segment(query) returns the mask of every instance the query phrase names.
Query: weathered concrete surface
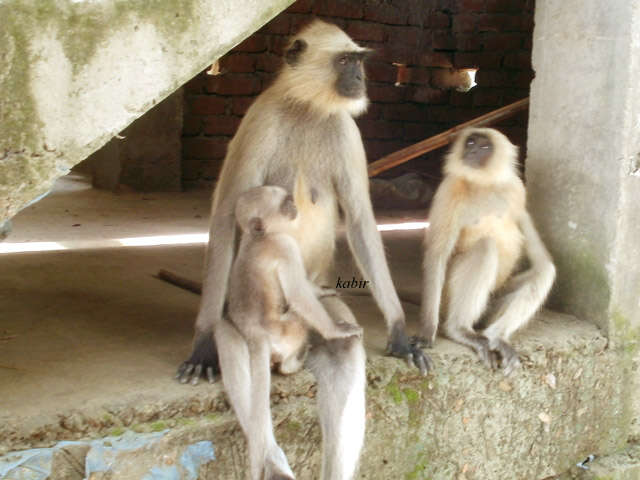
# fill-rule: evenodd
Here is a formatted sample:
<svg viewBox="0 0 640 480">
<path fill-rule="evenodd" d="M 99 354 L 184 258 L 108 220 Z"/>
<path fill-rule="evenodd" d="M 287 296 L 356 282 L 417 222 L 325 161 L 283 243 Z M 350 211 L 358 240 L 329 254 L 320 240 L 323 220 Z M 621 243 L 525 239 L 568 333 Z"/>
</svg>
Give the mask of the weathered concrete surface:
<svg viewBox="0 0 640 480">
<path fill-rule="evenodd" d="M 67 0 L 57 1 L 1 0 L 0 5 L 0 136 L 0 222 L 11 217 L 29 202 L 48 191 L 54 181 L 136 119 L 290 4 L 293 0 L 164 0 L 155 2 L 107 0 L 89 1 Z"/>
<path fill-rule="evenodd" d="M 613 347 L 625 352 L 628 358 L 627 366 L 618 375 L 628 375 L 628 381 L 637 384 L 628 398 L 634 404 L 633 435 L 640 436 L 640 372 L 638 368 L 638 341 L 640 337 L 640 183 L 640 21 L 640 2 L 621 0 L 604 3 L 597 0 L 578 1 L 544 0 L 536 3 L 535 24 L 532 61 L 536 75 L 532 85 L 526 173 L 530 204 L 536 220 L 557 264 L 559 274 L 551 304 L 562 311 L 573 314 L 597 324 L 607 333 Z"/>
<path fill-rule="evenodd" d="M 181 88 L 160 102 L 122 131 L 121 136 L 112 139 L 105 145 L 85 160 L 92 173 L 92 182 L 95 187 L 115 190 L 122 184 L 140 191 L 180 191 L 182 187 L 182 171 L 181 167 L 182 147 L 181 141 L 183 118 L 183 89 Z"/>
<path fill-rule="evenodd" d="M 128 430 L 151 432 L 171 428 L 161 448 L 120 454 L 117 471 L 137 472 L 135 465 L 157 465 L 194 442 L 208 439 L 214 443 L 216 460 L 202 467 L 200 479 L 243 479 L 245 443 L 219 385 L 182 386 L 172 380 L 175 367 L 187 356 L 199 298 L 151 277 L 162 266 L 197 278 L 202 264 L 203 246 L 114 248 L 0 256 L 0 303 L 3 307 L 0 326 L 0 452 L 53 445 L 58 441 L 119 435 Z M 629 418 L 625 377 L 618 374 L 623 359 L 592 324 L 558 314 L 544 314 L 516 343 L 525 355 L 524 368 L 516 377 L 507 379 L 482 367 L 468 350 L 442 339 L 432 354 L 438 370 L 424 379 L 398 360 L 382 357 L 386 337 L 382 318 L 370 297 L 354 297 L 347 300 L 364 326 L 368 360 L 367 437 L 360 478 L 461 479 L 473 480 L 540 479 L 564 472 L 591 453 L 604 454 L 624 448 Z M 107 193 L 76 186 L 30 207 L 14 218 L 15 230 L 7 242 L 50 240 L 72 247 L 72 241 L 103 240 L 108 247 L 112 238 L 207 231 L 208 192 L 181 194 Z M 276 378 L 272 397 L 277 434 L 300 479 L 317 478 L 320 432 L 315 420 L 314 385 L 308 372 L 289 379 Z M 384 235 L 395 283 L 401 290 L 419 289 L 421 232 L 389 232 Z M 345 277 L 354 272 L 341 243 L 338 273 Z M 418 307 L 406 303 L 410 329 L 414 329 Z M 139 476 L 118 473 L 114 478 L 139 480 Z"/>
<path fill-rule="evenodd" d="M 635 444 L 631 444 L 621 452 L 602 457 L 597 457 L 592 461 L 585 464 L 581 468 L 577 466 L 565 474 L 553 478 L 553 480 L 637 480 L 640 476 L 640 445 Z"/>
</svg>

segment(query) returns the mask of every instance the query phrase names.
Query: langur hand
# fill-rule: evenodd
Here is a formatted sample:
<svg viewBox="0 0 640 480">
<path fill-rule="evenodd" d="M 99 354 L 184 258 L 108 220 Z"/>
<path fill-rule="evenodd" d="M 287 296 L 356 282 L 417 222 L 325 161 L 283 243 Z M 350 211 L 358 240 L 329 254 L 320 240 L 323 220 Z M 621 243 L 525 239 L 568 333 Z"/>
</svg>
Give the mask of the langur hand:
<svg viewBox="0 0 640 480">
<path fill-rule="evenodd" d="M 405 332 L 404 325 L 397 322 L 393 329 L 388 342 L 386 350 L 387 355 L 405 359 L 409 365 L 417 367 L 422 375 L 426 375 L 430 371 L 434 370 L 435 366 L 430 357 L 421 350 L 422 344 L 416 341 L 414 336 L 410 342 Z"/>
</svg>

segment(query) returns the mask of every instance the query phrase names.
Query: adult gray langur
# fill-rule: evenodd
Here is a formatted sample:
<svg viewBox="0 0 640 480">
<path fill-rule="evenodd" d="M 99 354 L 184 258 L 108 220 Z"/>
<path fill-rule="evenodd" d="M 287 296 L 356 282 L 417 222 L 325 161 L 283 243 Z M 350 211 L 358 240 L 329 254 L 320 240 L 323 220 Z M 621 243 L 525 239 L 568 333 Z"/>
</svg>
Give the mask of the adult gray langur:
<svg viewBox="0 0 640 480">
<path fill-rule="evenodd" d="M 520 365 L 519 356 L 509 343 L 510 337 L 528 322 L 546 299 L 555 278 L 555 266 L 541 239 L 525 206 L 526 188 L 516 172 L 517 148 L 501 133 L 493 128 L 465 129 L 460 133 L 446 158 L 444 169 L 445 176 L 434 197 L 429 216 L 430 226 L 425 236 L 424 281 L 420 335 L 429 347 L 433 344 L 438 328 L 440 312 L 443 311 L 442 334 L 473 349 L 486 364 L 495 368 L 501 366 L 507 375 Z M 497 296 L 492 303 L 485 328 L 476 330 L 494 292 Z M 529 268 L 513 276 L 514 269 L 525 252 L 529 263 Z"/>
<path fill-rule="evenodd" d="M 410 343 L 406 335 L 404 313 L 392 281 L 370 203 L 365 153 L 360 134 L 353 117 L 364 112 L 368 103 L 363 62 L 368 51 L 355 43 L 338 27 L 316 20 L 297 35 L 286 50 L 284 65 L 273 84 L 258 97 L 248 111 L 230 144 L 214 196 L 200 310 L 195 325 L 195 333 L 191 357 L 177 370 L 180 381 L 196 383 L 203 370 L 211 381 L 219 356 L 229 369 L 222 372 L 223 376 L 241 378 L 246 375 L 233 359 L 245 352 L 234 348 L 230 336 L 229 321 L 222 313 L 228 294 L 229 275 L 235 253 L 236 225 L 234 210 L 239 195 L 255 186 L 276 185 L 292 191 L 297 177 L 301 176 L 307 188 L 305 206 L 300 209 L 298 226 L 293 235 L 300 249 L 309 280 L 318 285 L 331 285 L 337 225 L 340 213 L 344 214 L 348 242 L 358 265 L 385 319 L 389 336 L 388 353 L 411 361 L 425 373 L 432 362 L 417 346 Z M 361 339 L 350 341 L 338 340 L 318 341 L 310 350 L 307 363 L 317 380 L 319 413 L 324 442 L 322 479 L 350 479 L 355 471 L 364 434 L 365 357 Z M 328 314 L 337 322 L 356 323 L 351 311 L 337 296 L 320 299 Z"/>
</svg>

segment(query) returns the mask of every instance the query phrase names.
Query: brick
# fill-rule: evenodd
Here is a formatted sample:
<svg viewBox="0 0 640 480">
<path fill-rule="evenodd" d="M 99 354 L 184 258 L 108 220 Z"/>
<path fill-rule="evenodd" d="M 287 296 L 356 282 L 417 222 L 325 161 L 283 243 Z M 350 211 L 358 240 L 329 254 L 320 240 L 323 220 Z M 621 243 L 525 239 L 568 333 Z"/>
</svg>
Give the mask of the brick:
<svg viewBox="0 0 640 480">
<path fill-rule="evenodd" d="M 235 73 L 246 73 L 255 71 L 256 58 L 254 55 L 245 53 L 232 53 L 222 58 L 221 65 L 223 71 Z"/>
<path fill-rule="evenodd" d="M 482 42 L 485 51 L 500 51 L 519 50 L 522 44 L 523 38 L 523 34 L 519 33 L 498 33 L 496 34 L 490 34 L 483 37 Z"/>
<path fill-rule="evenodd" d="M 201 130 L 202 122 L 201 117 L 192 115 L 185 115 L 183 119 L 183 125 L 182 136 L 194 136 L 199 134 Z"/>
<path fill-rule="evenodd" d="M 291 30 L 291 16 L 284 14 L 280 14 L 273 19 L 264 26 L 260 31 L 267 34 L 284 35 L 289 35 Z"/>
<path fill-rule="evenodd" d="M 218 158 L 225 158 L 228 141 L 231 139 L 227 137 L 188 137 L 183 139 L 183 155 L 187 158 L 203 159 Z"/>
<path fill-rule="evenodd" d="M 376 120 L 365 120 L 358 123 L 363 137 L 367 139 L 390 139 L 397 138 L 402 136 L 402 124 L 396 122 L 392 122 Z"/>
<path fill-rule="evenodd" d="M 364 11 L 364 19 L 384 24 L 399 25 L 406 25 L 408 22 L 408 14 L 406 9 L 401 9 L 392 5 L 390 5 L 379 3 L 372 5 L 366 5 Z"/>
<path fill-rule="evenodd" d="M 534 27 L 534 15 L 532 14 L 524 14 L 520 16 L 520 30 L 524 32 L 532 32 Z"/>
<path fill-rule="evenodd" d="M 414 58 L 417 53 L 415 47 L 411 47 L 406 44 L 400 44 L 386 43 L 381 46 L 378 50 L 377 48 L 375 58 L 376 60 L 388 63 L 398 63 L 411 64 L 415 63 Z"/>
<path fill-rule="evenodd" d="M 472 95 L 473 90 L 467 92 L 463 92 L 452 90 L 450 97 L 450 105 L 457 107 L 471 107 L 473 104 L 473 93 Z"/>
<path fill-rule="evenodd" d="M 507 54 L 504 59 L 503 66 L 508 69 L 527 70 L 531 70 L 531 52 L 522 51 L 514 53 Z"/>
<path fill-rule="evenodd" d="M 256 64 L 256 70 L 266 72 L 275 72 L 279 70 L 282 65 L 282 59 L 280 56 L 270 53 L 263 53 L 257 57 Z"/>
<path fill-rule="evenodd" d="M 265 35 L 257 33 L 258 34 L 254 34 L 246 39 L 241 43 L 234 48 L 234 51 L 239 52 L 251 52 L 256 53 L 265 51 L 267 48 L 267 38 Z"/>
<path fill-rule="evenodd" d="M 363 9 L 361 3 L 345 0 L 317 0 L 313 7 L 313 13 L 320 15 L 325 15 L 331 17 L 353 18 L 358 19 L 363 17 Z"/>
<path fill-rule="evenodd" d="M 432 67 L 439 67 L 443 68 L 452 67 L 453 64 L 452 60 L 453 56 L 451 53 L 443 52 L 424 52 L 419 56 L 418 60 L 418 64 L 423 66 Z"/>
<path fill-rule="evenodd" d="M 429 14 L 425 25 L 432 29 L 448 29 L 451 25 L 451 16 L 445 12 L 437 11 Z"/>
<path fill-rule="evenodd" d="M 411 100 L 418 103 L 432 104 L 447 104 L 449 101 L 449 91 L 445 90 L 428 87 L 418 87 L 412 90 Z"/>
<path fill-rule="evenodd" d="M 484 12 L 486 9 L 486 5 L 485 0 L 456 0 L 456 7 L 457 11 L 466 12 Z"/>
<path fill-rule="evenodd" d="M 292 36 L 298 33 L 307 25 L 313 20 L 313 16 L 308 15 L 304 14 L 288 14 L 290 17 L 291 24 L 290 31 Z"/>
<path fill-rule="evenodd" d="M 395 83 L 397 73 L 397 69 L 392 64 L 381 62 L 375 61 L 371 61 L 366 64 L 365 68 L 368 78 L 374 82 Z"/>
<path fill-rule="evenodd" d="M 261 88 L 261 81 L 257 76 L 248 74 L 232 73 L 208 78 L 206 87 L 206 91 L 210 93 L 216 93 L 220 95 L 252 95 L 260 92 Z"/>
<path fill-rule="evenodd" d="M 494 106 L 496 107 L 504 105 L 503 104 L 502 92 L 499 90 L 487 88 L 482 89 L 478 89 L 474 90 L 473 95 L 473 106 Z"/>
<path fill-rule="evenodd" d="M 350 21 L 347 25 L 346 33 L 355 41 L 361 41 L 384 42 L 387 40 L 387 34 L 383 25 L 371 22 L 355 21 Z"/>
<path fill-rule="evenodd" d="M 521 12 L 526 9 L 526 0 L 486 0 L 486 12 L 490 13 L 513 12 Z"/>
<path fill-rule="evenodd" d="M 513 83 L 516 87 L 529 89 L 531 82 L 535 76 L 535 72 L 528 70 L 530 71 L 522 71 L 517 73 L 514 77 L 514 81 Z"/>
<path fill-rule="evenodd" d="M 208 95 L 197 95 L 188 98 L 188 103 L 189 113 L 195 115 L 202 115 L 221 114 L 225 113 L 226 103 L 226 98 Z"/>
<path fill-rule="evenodd" d="M 383 104 L 379 103 L 370 103 L 367 110 L 366 114 L 358 118 L 363 119 L 375 119 L 382 118 L 383 112 Z"/>
<path fill-rule="evenodd" d="M 206 81 L 205 73 L 200 73 L 187 82 L 184 87 L 186 94 L 198 94 L 204 92 L 204 88 Z"/>
<path fill-rule="evenodd" d="M 499 14 L 484 14 L 479 16 L 477 25 L 478 31 L 482 32 L 491 31 L 499 32 L 514 31 L 521 31 L 521 20 L 519 15 Z"/>
<path fill-rule="evenodd" d="M 424 105 L 420 105 L 407 103 L 401 104 L 385 105 L 383 116 L 384 119 L 392 121 L 408 121 L 421 122 L 427 120 L 427 114 L 429 107 L 425 107 Z"/>
<path fill-rule="evenodd" d="M 430 137 L 438 133 L 442 130 L 436 126 L 432 124 L 405 122 L 403 125 L 403 139 L 411 141 L 419 141 Z"/>
<path fill-rule="evenodd" d="M 239 116 L 243 116 L 246 112 L 255 99 L 253 96 L 249 97 L 243 97 L 237 96 L 232 99 L 232 110 L 233 114 Z"/>
<path fill-rule="evenodd" d="M 290 43 L 290 39 L 286 37 L 280 36 L 273 36 L 269 38 L 268 47 L 268 52 L 281 58 L 284 54 L 286 50 Z"/>
<path fill-rule="evenodd" d="M 473 34 L 460 34 L 456 35 L 456 44 L 458 52 L 475 52 L 483 50 L 482 39 L 482 35 L 475 33 Z"/>
<path fill-rule="evenodd" d="M 286 11 L 288 13 L 310 13 L 314 2 L 313 0 L 298 0 L 288 7 Z"/>
<path fill-rule="evenodd" d="M 429 85 L 431 78 L 431 73 L 433 69 L 427 68 L 414 67 L 411 68 L 410 77 L 411 83 L 417 85 Z"/>
<path fill-rule="evenodd" d="M 480 52 L 476 53 L 456 53 L 454 56 L 454 67 L 459 68 L 480 68 L 497 69 L 501 68 L 502 54 L 490 52 Z"/>
<path fill-rule="evenodd" d="M 404 90 L 402 87 L 398 87 L 388 84 L 368 84 L 367 91 L 369 99 L 374 102 L 387 103 L 397 103 L 403 101 L 404 97 Z"/>
<path fill-rule="evenodd" d="M 449 31 L 445 30 L 434 30 L 432 33 L 432 45 L 433 49 L 438 50 L 456 50 L 456 39 Z"/>
<path fill-rule="evenodd" d="M 507 87 L 513 85 L 513 77 L 510 73 L 503 70 L 479 70 L 476 75 L 476 80 L 477 84 L 481 87 Z"/>
<path fill-rule="evenodd" d="M 457 33 L 462 32 L 474 32 L 476 29 L 476 25 L 478 22 L 479 16 L 468 13 L 461 13 L 454 16 L 452 20 L 452 31 Z"/>
<path fill-rule="evenodd" d="M 240 117 L 224 115 L 218 115 L 214 116 L 207 116 L 203 117 L 203 132 L 205 135 L 222 136 L 233 136 L 236 132 L 240 123 L 241 119 Z"/>
<path fill-rule="evenodd" d="M 388 40 L 389 42 L 395 44 L 403 44 L 408 46 L 417 47 L 421 43 L 423 34 L 423 29 L 412 26 L 387 26 Z"/>
</svg>

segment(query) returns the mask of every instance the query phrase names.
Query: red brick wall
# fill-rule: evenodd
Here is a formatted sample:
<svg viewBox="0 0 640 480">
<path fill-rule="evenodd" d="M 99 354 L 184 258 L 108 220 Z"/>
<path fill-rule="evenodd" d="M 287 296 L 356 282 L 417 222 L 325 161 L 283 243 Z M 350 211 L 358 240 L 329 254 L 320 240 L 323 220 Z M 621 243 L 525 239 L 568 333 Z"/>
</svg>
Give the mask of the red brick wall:
<svg viewBox="0 0 640 480">
<path fill-rule="evenodd" d="M 358 120 L 370 161 L 482 114 L 527 96 L 533 73 L 531 69 L 531 43 L 533 24 L 533 0 L 299 0 L 263 28 L 223 57 L 220 62 L 222 74 L 218 76 L 199 75 L 186 85 L 183 139 L 183 180 L 186 187 L 209 183 L 217 177 L 229 141 L 253 98 L 269 84 L 280 64 L 280 58 L 289 37 L 316 16 L 341 26 L 357 42 L 375 49 L 377 53 L 368 64 L 368 92 L 372 103 L 367 113 Z M 478 85 L 466 93 L 441 87 L 452 69 L 479 68 L 476 79 Z M 527 116 L 526 112 L 497 126 L 517 144 L 525 147 Z M 410 168 L 438 173 L 439 165 L 430 158 L 421 158 L 397 169 L 394 174 Z M 402 87 L 394 86 L 398 69 L 392 63 L 405 63 L 410 71 L 409 85 Z M 443 152 L 437 152 L 431 158 L 439 158 Z"/>
</svg>

